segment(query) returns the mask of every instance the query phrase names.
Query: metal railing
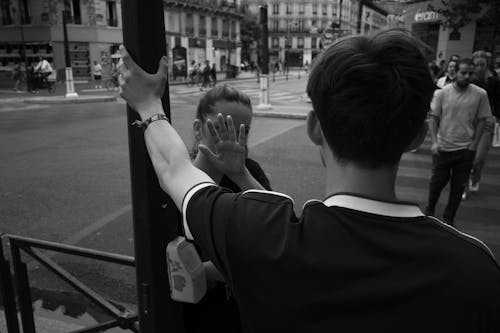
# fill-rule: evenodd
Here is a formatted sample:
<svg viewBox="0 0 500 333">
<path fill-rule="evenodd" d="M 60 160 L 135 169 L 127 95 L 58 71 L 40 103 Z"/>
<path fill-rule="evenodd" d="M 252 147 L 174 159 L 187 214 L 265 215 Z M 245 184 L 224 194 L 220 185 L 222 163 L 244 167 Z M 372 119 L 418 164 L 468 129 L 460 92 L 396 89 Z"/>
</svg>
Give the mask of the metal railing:
<svg viewBox="0 0 500 333">
<path fill-rule="evenodd" d="M 21 251 L 28 255 L 41 264 L 83 295 L 89 300 L 113 318 L 109 321 L 74 331 L 71 333 L 81 333 L 100 332 L 106 329 L 117 327 L 139 333 L 138 324 L 138 316 L 126 310 L 121 310 L 112 303 L 97 293 L 60 266 L 48 256 L 38 250 L 40 249 L 103 261 L 130 267 L 136 267 L 135 257 L 133 257 L 94 250 L 19 236 L 4 234 L 0 236 L 0 288 L 4 304 L 7 327 L 9 333 L 20 333 L 17 314 L 16 297 L 13 286 L 10 265 L 3 251 L 3 243 L 6 239 L 10 246 L 10 255 L 14 271 L 15 289 L 17 293 L 17 301 L 23 329 L 22 333 L 36 333 L 27 264 L 22 261 Z"/>
</svg>

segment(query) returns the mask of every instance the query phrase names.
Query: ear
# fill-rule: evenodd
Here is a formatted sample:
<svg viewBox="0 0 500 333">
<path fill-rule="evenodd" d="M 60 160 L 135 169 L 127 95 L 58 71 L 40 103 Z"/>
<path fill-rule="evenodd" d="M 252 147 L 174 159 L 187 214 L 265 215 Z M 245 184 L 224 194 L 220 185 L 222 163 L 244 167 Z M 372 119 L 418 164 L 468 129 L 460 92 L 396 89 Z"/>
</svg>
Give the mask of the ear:
<svg viewBox="0 0 500 333">
<path fill-rule="evenodd" d="M 428 124 L 425 120 L 420 130 L 415 137 L 408 147 L 405 149 L 405 153 L 416 149 L 421 146 L 424 141 L 427 134 L 428 128 Z"/>
<path fill-rule="evenodd" d="M 200 119 L 195 119 L 193 123 L 193 131 L 195 139 L 199 141 L 202 137 L 203 136 L 202 132 L 203 128 L 203 125 Z"/>
<path fill-rule="evenodd" d="M 315 145 L 321 146 L 323 143 L 323 139 L 321 127 L 318 119 L 316 114 L 315 114 L 314 110 L 310 110 L 307 116 L 306 124 L 307 122 L 307 132 L 310 139 Z"/>
</svg>

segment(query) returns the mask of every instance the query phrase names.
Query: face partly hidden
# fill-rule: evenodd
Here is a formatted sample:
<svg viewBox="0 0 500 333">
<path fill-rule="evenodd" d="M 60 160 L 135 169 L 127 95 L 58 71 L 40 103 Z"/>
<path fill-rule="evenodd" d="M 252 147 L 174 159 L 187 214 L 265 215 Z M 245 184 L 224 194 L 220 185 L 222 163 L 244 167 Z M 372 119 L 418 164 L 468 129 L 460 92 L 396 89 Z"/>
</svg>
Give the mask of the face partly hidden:
<svg viewBox="0 0 500 333">
<path fill-rule="evenodd" d="M 474 74 L 479 77 L 483 77 L 485 75 L 487 67 L 487 60 L 484 58 L 478 57 L 473 60 L 474 68 Z"/>
<path fill-rule="evenodd" d="M 474 67 L 470 65 L 463 63 L 459 65 L 456 77 L 456 82 L 459 87 L 464 88 L 468 86 L 470 82 L 471 77 L 474 71 Z"/>
<path fill-rule="evenodd" d="M 456 66 L 458 64 L 454 61 L 450 61 L 448 65 L 447 70 L 448 76 L 452 77 L 454 78 L 456 74 Z"/>
<path fill-rule="evenodd" d="M 249 106 L 237 102 L 219 101 L 212 107 L 212 112 L 208 114 L 206 120 L 210 119 L 217 130 L 218 128 L 217 114 L 221 113 L 225 120 L 228 115 L 230 115 L 233 121 L 236 133 L 236 138 L 239 138 L 239 130 L 242 123 L 245 127 L 245 133 L 247 137 L 249 132 L 252 120 L 252 112 Z M 213 152 L 215 144 L 207 125 L 207 121 L 203 121 L 196 119 L 193 124 L 196 140 L 210 148 Z"/>
</svg>

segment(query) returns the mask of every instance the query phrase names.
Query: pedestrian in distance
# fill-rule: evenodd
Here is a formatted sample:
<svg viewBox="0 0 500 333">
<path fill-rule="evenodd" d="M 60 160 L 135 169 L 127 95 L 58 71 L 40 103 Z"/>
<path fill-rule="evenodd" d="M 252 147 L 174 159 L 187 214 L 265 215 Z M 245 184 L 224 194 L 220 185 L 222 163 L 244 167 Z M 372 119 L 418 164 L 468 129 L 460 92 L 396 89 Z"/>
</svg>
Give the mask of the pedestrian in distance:
<svg viewBox="0 0 500 333">
<path fill-rule="evenodd" d="M 448 201 L 443 216 L 446 223 L 454 225 L 456 213 L 459 207 L 461 199 L 469 179 L 469 176 L 480 140 L 485 126 L 492 116 L 487 94 L 485 90 L 475 85 L 470 83 L 474 69 L 472 61 L 468 59 L 461 59 L 458 63 L 456 78 L 455 82 L 437 91 L 432 101 L 429 123 L 432 144 L 431 148 L 432 156 L 432 175 L 430 180 L 428 200 L 426 211 L 427 215 L 435 216 L 435 208 L 442 190 L 450 181 L 450 189 Z"/>
<path fill-rule="evenodd" d="M 450 60 L 446 66 L 446 71 L 444 75 L 437 80 L 436 85 L 438 88 L 442 88 L 446 85 L 454 82 L 456 75 L 456 73 L 457 61 L 453 60 L 450 59 Z"/>
<path fill-rule="evenodd" d="M 13 90 L 19 93 L 21 92 L 20 87 L 20 86 L 22 82 L 22 77 L 23 79 L 21 65 L 18 61 L 14 67 L 12 71 L 12 78 L 14 82 Z"/>
<path fill-rule="evenodd" d="M 203 68 L 201 72 L 202 78 L 202 85 L 200 88 L 201 92 L 203 89 L 204 88 L 206 88 L 210 86 L 210 83 L 211 71 L 209 59 L 205 61 L 205 65 Z"/>
<path fill-rule="evenodd" d="M 399 30 L 386 30 L 370 36 L 353 36 L 338 40 L 320 55 L 309 76 L 307 88 L 314 110 L 309 112 L 306 122 L 308 137 L 318 148 L 325 171 L 325 200 L 308 201 L 299 217 L 294 213 L 294 201 L 286 194 L 260 190 L 251 190 L 235 193 L 220 186 L 204 172 L 193 166 L 184 143 L 168 121 L 152 121 L 163 113 L 161 98 L 166 80 L 166 61 L 162 61 L 157 75 L 146 74 L 123 48 L 122 96 L 148 125 L 144 133 L 147 148 L 161 185 L 182 213 L 184 232 L 211 260 L 232 288 L 239 306 L 242 325 L 245 332 L 476 332 L 498 332 L 500 328 L 500 269 L 489 249 L 481 242 L 431 217 L 425 216 L 415 204 L 399 200 L 395 193 L 396 174 L 402 154 L 423 142 L 427 129 L 425 121 L 435 86 L 419 44 L 413 37 Z M 214 154 L 221 163 L 244 164 L 245 152 L 244 126 L 238 133 L 232 117 L 219 114 L 216 122 L 209 119 L 207 125 L 214 141 Z M 157 82 L 156 86 L 142 84 L 144 77 Z"/>
<path fill-rule="evenodd" d="M 466 199 L 469 194 L 479 191 L 479 183 L 481 178 L 482 170 L 485 164 L 486 158 L 492 143 L 493 133 L 495 122 L 500 116 L 500 80 L 489 69 L 487 53 L 484 51 L 477 51 L 472 54 L 472 59 L 474 67 L 474 73 L 470 81 L 486 91 L 493 116 L 487 119 L 477 147 L 477 151 L 474 159 L 469 181 L 468 185 L 465 190 L 462 199 Z"/>
<path fill-rule="evenodd" d="M 217 83 L 217 74 L 216 65 L 217 64 L 213 63 L 211 69 L 211 74 L 212 86 L 215 86 Z"/>
<path fill-rule="evenodd" d="M 251 189 L 271 190 L 270 183 L 260 165 L 254 160 L 246 157 L 243 165 L 233 165 L 239 160 L 228 160 L 228 163 L 222 163 L 209 152 L 216 150 L 215 143 L 209 129 L 208 122 L 217 123 L 217 116 L 220 112 L 224 117 L 231 116 L 236 127 L 243 129 L 245 138 L 248 138 L 252 120 L 252 107 L 250 98 L 236 89 L 226 85 L 222 85 L 211 89 L 200 99 L 193 125 L 194 142 L 191 154 L 193 165 L 204 172 L 219 185 L 236 193 Z M 186 320 L 185 324 L 188 332 L 241 332 L 241 326 L 238 308 L 230 288 L 208 257 L 202 256 L 207 274 L 212 286 L 204 297 L 197 305 L 185 305 Z M 245 145 L 244 150 L 248 156 L 248 149 Z M 238 130 L 235 135 L 239 136 Z"/>
<path fill-rule="evenodd" d="M 102 66 L 98 61 L 94 60 L 92 69 L 95 86 L 96 89 L 102 88 Z"/>
</svg>

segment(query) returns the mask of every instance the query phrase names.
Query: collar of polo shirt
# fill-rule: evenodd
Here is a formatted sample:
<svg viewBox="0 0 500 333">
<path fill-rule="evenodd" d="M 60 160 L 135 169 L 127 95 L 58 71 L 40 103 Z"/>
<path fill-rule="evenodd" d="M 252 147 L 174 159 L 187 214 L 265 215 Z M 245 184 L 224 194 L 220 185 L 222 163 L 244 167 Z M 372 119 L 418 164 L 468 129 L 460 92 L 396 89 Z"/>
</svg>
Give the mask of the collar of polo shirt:
<svg viewBox="0 0 500 333">
<path fill-rule="evenodd" d="M 329 197 L 322 203 L 329 207 L 336 206 L 378 215 L 394 217 L 404 217 L 408 218 L 425 216 L 417 205 L 405 202 L 387 202 L 346 194 L 337 194 Z"/>
</svg>

